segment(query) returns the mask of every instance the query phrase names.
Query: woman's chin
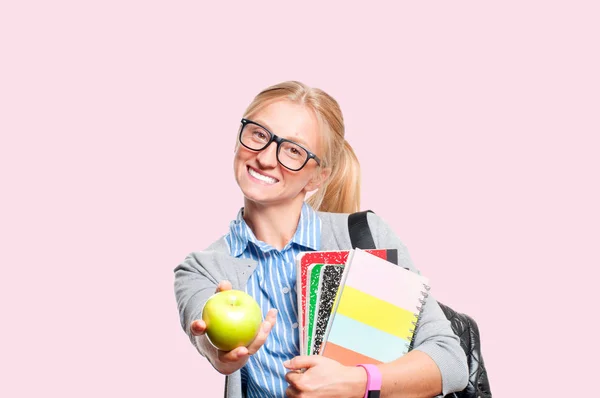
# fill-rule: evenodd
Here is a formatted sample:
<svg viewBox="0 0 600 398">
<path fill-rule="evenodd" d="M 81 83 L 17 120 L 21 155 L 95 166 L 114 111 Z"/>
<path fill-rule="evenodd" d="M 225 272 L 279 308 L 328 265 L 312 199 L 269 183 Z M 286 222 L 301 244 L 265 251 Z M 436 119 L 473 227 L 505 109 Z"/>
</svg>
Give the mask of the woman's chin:
<svg viewBox="0 0 600 398">
<path fill-rule="evenodd" d="M 258 204 L 267 204 L 272 203 L 277 201 L 276 195 L 270 195 L 266 192 L 264 192 L 264 188 L 262 189 L 249 189 L 243 190 L 243 194 L 246 200 L 249 201 L 254 202 Z"/>
</svg>

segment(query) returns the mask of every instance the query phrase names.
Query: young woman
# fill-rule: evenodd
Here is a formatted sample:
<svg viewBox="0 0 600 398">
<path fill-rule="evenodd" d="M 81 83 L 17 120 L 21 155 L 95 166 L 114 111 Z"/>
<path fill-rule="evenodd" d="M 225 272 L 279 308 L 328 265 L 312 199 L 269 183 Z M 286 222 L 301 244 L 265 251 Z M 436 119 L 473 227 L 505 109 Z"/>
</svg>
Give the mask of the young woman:
<svg viewBox="0 0 600 398">
<path fill-rule="evenodd" d="M 344 137 L 343 117 L 337 102 L 322 90 L 310 88 L 299 82 L 286 82 L 264 89 L 247 108 L 241 123 L 234 160 L 234 175 L 244 197 L 244 205 L 230 225 L 229 232 L 204 251 L 191 253 L 175 270 L 175 290 L 182 326 L 199 352 L 221 373 L 227 375 L 225 397 L 366 397 L 374 379 L 381 379 L 381 397 L 429 397 L 461 390 L 466 386 L 468 376 L 465 354 L 438 304 L 431 296 L 427 299 L 415 337 L 413 350 L 395 361 L 368 368 L 344 366 L 330 359 L 319 356 L 300 356 L 297 313 L 295 256 L 302 251 L 325 250 L 346 250 L 351 248 L 347 224 L 348 213 L 359 211 L 359 164 L 352 149 Z M 263 311 L 264 321 L 256 338 L 249 346 L 223 352 L 213 347 L 205 337 L 206 325 L 201 319 L 202 306 L 214 292 L 231 288 L 245 290 L 257 300 Z M 416 272 L 405 247 L 386 223 L 370 212 L 368 220 L 377 247 L 398 249 L 399 264 Z M 317 190 L 308 198 L 307 194 Z"/>
</svg>

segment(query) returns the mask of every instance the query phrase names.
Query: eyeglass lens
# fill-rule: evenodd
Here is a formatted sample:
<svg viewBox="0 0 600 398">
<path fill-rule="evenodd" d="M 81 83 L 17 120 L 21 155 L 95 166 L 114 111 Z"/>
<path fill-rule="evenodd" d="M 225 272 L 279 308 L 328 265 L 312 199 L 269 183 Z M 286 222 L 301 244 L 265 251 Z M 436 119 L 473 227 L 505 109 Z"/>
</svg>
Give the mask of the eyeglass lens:
<svg viewBox="0 0 600 398">
<path fill-rule="evenodd" d="M 300 169 L 306 162 L 308 158 L 308 153 L 303 148 L 296 144 L 288 141 L 282 141 L 278 148 L 277 157 L 279 162 L 284 166 L 291 169 L 296 170 Z M 240 138 L 242 144 L 250 149 L 258 151 L 264 149 L 270 142 L 272 134 L 260 126 L 250 123 L 244 125 Z"/>
</svg>

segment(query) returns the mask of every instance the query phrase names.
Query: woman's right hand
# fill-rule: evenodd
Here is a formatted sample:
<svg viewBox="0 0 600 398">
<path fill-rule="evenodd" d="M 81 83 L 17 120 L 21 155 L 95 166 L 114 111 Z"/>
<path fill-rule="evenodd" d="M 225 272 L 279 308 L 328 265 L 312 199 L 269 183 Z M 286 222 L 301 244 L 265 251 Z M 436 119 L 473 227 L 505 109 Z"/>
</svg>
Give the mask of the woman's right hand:
<svg viewBox="0 0 600 398">
<path fill-rule="evenodd" d="M 192 322 L 191 327 L 192 334 L 203 340 L 203 343 L 209 345 L 216 354 L 214 358 L 209 358 L 215 369 L 224 374 L 230 374 L 240 369 L 247 361 L 250 355 L 255 354 L 262 346 L 265 342 L 276 321 L 277 309 L 270 309 L 265 319 L 262 323 L 258 333 L 254 340 L 246 347 L 242 346 L 229 351 L 218 350 L 211 345 L 207 338 L 203 337 L 207 329 L 206 324 L 203 320 L 196 320 Z M 218 292 L 232 289 L 232 284 L 228 281 L 220 281 L 215 292 Z"/>
</svg>

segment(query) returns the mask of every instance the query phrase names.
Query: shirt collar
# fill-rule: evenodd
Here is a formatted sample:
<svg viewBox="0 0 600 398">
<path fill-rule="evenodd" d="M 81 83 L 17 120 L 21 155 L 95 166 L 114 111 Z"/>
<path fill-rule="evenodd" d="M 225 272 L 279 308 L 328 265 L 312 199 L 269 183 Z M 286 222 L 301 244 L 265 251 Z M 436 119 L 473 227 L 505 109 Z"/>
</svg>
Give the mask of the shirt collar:
<svg viewBox="0 0 600 398">
<path fill-rule="evenodd" d="M 282 250 L 283 251 L 289 248 L 292 243 L 313 250 L 319 250 L 321 241 L 320 237 L 321 233 L 321 221 L 316 211 L 304 201 L 297 229 L 291 240 Z M 236 219 L 230 223 L 231 253 L 234 257 L 239 257 L 246 249 L 249 243 L 253 244 L 264 252 L 275 249 L 271 246 L 257 239 L 252 231 L 243 218 L 243 207 L 238 212 Z"/>
<path fill-rule="evenodd" d="M 311 206 L 304 202 L 302 207 L 301 214 L 297 229 L 291 241 L 296 244 L 315 251 L 320 249 L 321 239 L 321 220 L 317 213 Z"/>
</svg>

